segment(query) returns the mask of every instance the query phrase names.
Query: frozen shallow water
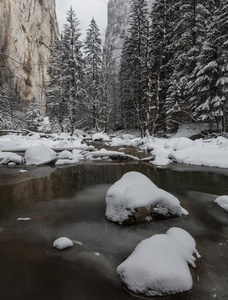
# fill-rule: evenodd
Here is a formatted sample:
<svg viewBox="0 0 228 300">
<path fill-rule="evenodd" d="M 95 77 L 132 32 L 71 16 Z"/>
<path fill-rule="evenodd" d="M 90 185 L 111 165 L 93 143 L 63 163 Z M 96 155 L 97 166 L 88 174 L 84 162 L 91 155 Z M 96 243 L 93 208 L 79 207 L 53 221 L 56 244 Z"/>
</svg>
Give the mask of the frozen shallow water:
<svg viewBox="0 0 228 300">
<path fill-rule="evenodd" d="M 214 203 L 214 199 L 221 194 L 228 194 L 228 177 L 225 171 L 215 173 L 214 169 L 175 167 L 155 169 L 150 165 L 133 163 L 126 164 L 108 163 L 89 163 L 75 167 L 53 168 L 48 167 L 34 168 L 29 168 L 27 173 L 19 174 L 17 169 L 0 168 L 0 264 L 1 268 L 0 277 L 0 299 L 15 300 L 29 299 L 60 300 L 132 300 L 136 298 L 123 288 L 116 275 L 116 267 L 127 258 L 141 240 L 158 233 L 165 233 L 170 227 L 180 227 L 189 232 L 195 239 L 202 258 L 198 260 L 196 270 L 192 270 L 194 281 L 193 289 L 187 293 L 171 296 L 152 298 L 169 300 L 228 299 L 227 275 L 228 259 L 228 214 Z M 110 185 L 121 177 L 124 173 L 133 170 L 142 172 L 160 187 L 174 194 L 180 199 L 182 206 L 188 210 L 190 215 L 186 217 L 128 227 L 121 227 L 105 219 L 105 194 Z M 62 252 L 54 249 L 52 245 L 54 240 L 62 236 L 66 236 L 75 242 L 73 247 Z M 19 222 L 16 218 L 28 218 L 32 219 L 28 222 Z"/>
</svg>

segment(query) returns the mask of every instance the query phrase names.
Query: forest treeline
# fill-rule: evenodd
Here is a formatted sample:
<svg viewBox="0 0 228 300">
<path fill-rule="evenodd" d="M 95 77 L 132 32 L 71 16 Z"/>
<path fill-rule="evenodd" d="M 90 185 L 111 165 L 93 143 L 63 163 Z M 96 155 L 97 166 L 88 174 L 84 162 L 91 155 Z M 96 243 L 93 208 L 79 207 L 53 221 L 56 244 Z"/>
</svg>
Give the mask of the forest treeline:
<svg viewBox="0 0 228 300">
<path fill-rule="evenodd" d="M 46 90 L 47 99 L 46 112 L 50 119 L 53 131 L 69 131 L 73 134 L 75 128 L 106 131 L 121 129 L 139 129 L 142 136 L 160 134 L 175 131 L 180 124 L 192 122 L 206 124 L 210 131 L 220 133 L 228 132 L 228 0 L 221 1 L 213 0 L 159 0 L 149 1 L 150 7 L 147 0 L 132 0 L 130 10 L 129 22 L 123 41 L 121 57 L 116 57 L 111 45 L 103 51 L 100 32 L 95 20 L 93 18 L 87 31 L 85 42 L 81 42 L 80 25 L 76 15 L 72 7 L 67 13 L 67 19 L 61 38 L 57 38 L 51 50 L 49 61 L 49 70 L 50 80 Z M 38 104 L 33 99 L 27 119 L 27 123 L 32 124 L 32 120 L 42 119 Z M 36 118 L 36 106 L 38 111 Z"/>
</svg>

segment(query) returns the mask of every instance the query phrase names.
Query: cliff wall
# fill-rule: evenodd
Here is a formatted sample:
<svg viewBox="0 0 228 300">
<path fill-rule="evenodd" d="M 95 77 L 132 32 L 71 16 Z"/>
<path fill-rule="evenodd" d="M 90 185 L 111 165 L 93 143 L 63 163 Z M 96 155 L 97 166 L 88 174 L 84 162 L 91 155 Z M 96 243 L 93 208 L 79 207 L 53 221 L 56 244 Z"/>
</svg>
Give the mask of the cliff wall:
<svg viewBox="0 0 228 300">
<path fill-rule="evenodd" d="M 2 53 L 0 61 L 2 79 L 6 75 L 3 84 L 8 86 L 19 98 L 23 102 L 25 107 L 34 96 L 42 108 L 45 109 L 46 97 L 45 98 L 44 88 L 48 80 L 47 68 L 48 68 L 49 47 L 52 46 L 56 35 L 58 35 L 58 28 L 55 7 L 55 0 L 0 0 L 0 53 Z"/>
</svg>

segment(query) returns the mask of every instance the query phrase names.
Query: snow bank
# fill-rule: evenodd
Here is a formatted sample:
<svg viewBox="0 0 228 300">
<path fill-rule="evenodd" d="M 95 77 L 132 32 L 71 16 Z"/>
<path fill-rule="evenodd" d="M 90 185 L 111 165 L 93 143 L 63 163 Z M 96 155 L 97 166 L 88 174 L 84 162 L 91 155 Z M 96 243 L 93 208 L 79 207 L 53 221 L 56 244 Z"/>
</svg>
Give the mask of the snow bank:
<svg viewBox="0 0 228 300">
<path fill-rule="evenodd" d="M 126 223 L 138 223 L 156 219 L 159 215 L 165 218 L 170 217 L 180 217 L 182 214 L 187 215 L 187 211 L 182 208 L 178 199 L 169 193 L 157 187 L 149 178 L 142 174 L 137 172 L 130 172 L 125 174 L 122 178 L 109 188 L 106 194 L 106 217 L 113 222 L 118 222 L 119 224 Z"/>
<path fill-rule="evenodd" d="M 222 208 L 227 211 L 228 211 L 228 196 L 221 196 L 219 197 L 215 200 L 215 204 L 216 203 Z"/>
<path fill-rule="evenodd" d="M 54 161 L 56 158 L 56 152 L 49 148 L 50 147 L 43 145 L 39 145 L 41 146 L 34 146 L 27 149 L 25 153 L 25 157 L 26 165 L 37 165 L 49 163 L 52 161 Z"/>
<path fill-rule="evenodd" d="M 150 238 L 143 241 L 139 244 L 131 255 L 117 268 L 117 272 L 122 282 L 126 285 L 128 289 L 135 293 L 150 296 L 161 296 L 167 294 L 173 294 L 187 291 L 191 289 L 193 285 L 192 277 L 188 265 L 189 264 L 194 268 L 196 259 L 193 255 L 195 253 L 198 259 L 200 256 L 197 250 L 195 241 L 189 233 L 179 228 L 171 228 L 164 234 L 155 235 Z"/>
<path fill-rule="evenodd" d="M 57 249 L 61 250 L 72 247 L 73 246 L 73 242 L 69 239 L 65 237 L 61 237 L 54 241 L 53 246 L 54 247 Z"/>
</svg>

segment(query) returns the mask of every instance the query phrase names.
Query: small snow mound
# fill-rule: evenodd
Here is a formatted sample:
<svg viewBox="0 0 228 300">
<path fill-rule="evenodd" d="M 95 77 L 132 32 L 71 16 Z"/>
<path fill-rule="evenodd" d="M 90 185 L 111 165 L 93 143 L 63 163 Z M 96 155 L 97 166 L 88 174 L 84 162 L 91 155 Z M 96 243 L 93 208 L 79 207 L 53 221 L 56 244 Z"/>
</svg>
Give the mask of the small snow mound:
<svg viewBox="0 0 228 300">
<path fill-rule="evenodd" d="M 26 165 L 36 165 L 48 163 L 56 159 L 56 152 L 47 146 L 43 145 L 38 145 L 40 146 L 33 146 L 27 149 L 25 153 L 25 157 Z"/>
<path fill-rule="evenodd" d="M 227 211 L 228 211 L 228 196 L 222 196 L 218 197 L 215 201 L 216 205 L 217 204 L 222 208 Z"/>
<path fill-rule="evenodd" d="M 193 282 L 191 274 L 187 264 L 191 264 L 195 268 L 195 253 L 198 259 L 200 256 L 197 250 L 195 241 L 189 233 L 179 228 L 172 228 L 165 234 L 159 234 L 155 235 L 150 238 L 143 241 L 138 245 L 134 251 L 117 269 L 117 273 L 127 288 L 137 294 L 140 294 L 148 296 L 162 296 L 166 294 L 173 294 L 190 290 L 192 288 Z"/>
<path fill-rule="evenodd" d="M 17 221 L 30 221 L 32 219 L 30 218 L 17 218 Z"/>
<path fill-rule="evenodd" d="M 76 164 L 80 161 L 77 159 L 71 159 L 73 160 L 69 159 L 60 159 L 55 163 L 56 166 L 69 165 Z"/>
<path fill-rule="evenodd" d="M 182 208 L 178 199 L 169 193 L 157 187 L 149 178 L 142 174 L 137 172 L 130 172 L 125 174 L 122 178 L 109 188 L 106 194 L 106 217 L 110 220 L 119 224 L 128 223 L 132 224 L 137 223 L 145 222 L 152 219 L 156 219 L 157 216 L 161 216 L 165 218 L 182 216 L 182 214 L 187 215 L 187 211 Z"/>
<path fill-rule="evenodd" d="M 25 170 L 19 170 L 19 173 L 23 173 L 21 174 L 26 173 L 29 171 Z"/>
<path fill-rule="evenodd" d="M 61 250 L 72 247 L 73 246 L 73 242 L 68 238 L 65 237 L 61 237 L 54 241 L 53 246 L 54 247 L 57 249 Z"/>
</svg>

